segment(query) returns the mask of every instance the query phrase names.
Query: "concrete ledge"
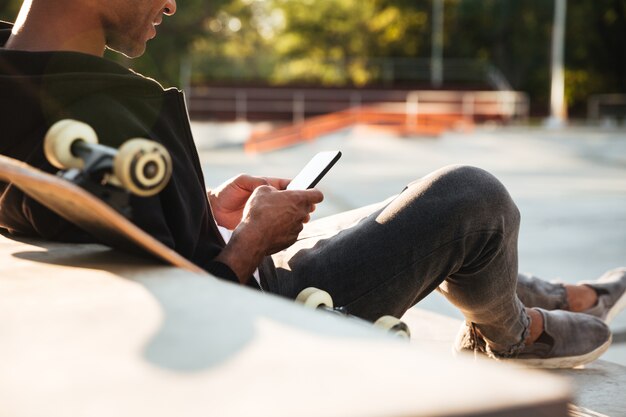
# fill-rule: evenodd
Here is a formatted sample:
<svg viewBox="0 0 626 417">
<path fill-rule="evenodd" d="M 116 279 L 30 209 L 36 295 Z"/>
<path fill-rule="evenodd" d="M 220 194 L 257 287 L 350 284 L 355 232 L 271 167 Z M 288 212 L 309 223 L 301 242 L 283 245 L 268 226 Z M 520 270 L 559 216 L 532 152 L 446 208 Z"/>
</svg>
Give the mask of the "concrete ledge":
<svg viewBox="0 0 626 417">
<path fill-rule="evenodd" d="M 609 361 L 598 360 L 582 368 L 542 371 L 546 374 L 557 375 L 566 378 L 574 389 L 574 398 L 570 406 L 570 415 L 580 417 L 626 416 L 626 398 L 623 391 L 626 386 L 626 367 Z M 429 346 L 442 352 L 451 352 L 454 338 L 461 325 L 461 321 L 429 311 L 413 308 L 407 312 L 403 319 L 407 322 L 413 333 L 412 343 L 416 345 Z"/>
<path fill-rule="evenodd" d="M 439 347 L 420 343 L 412 345 L 391 339 L 363 323 L 305 309 L 286 300 L 166 266 L 160 266 L 96 245 L 68 245 L 11 240 L 0 236 L 0 395 L 0 415 L 13 417 L 34 416 L 222 416 L 411 416 L 498 415 L 515 416 L 541 414 L 555 416 L 566 415 L 570 389 L 559 377 L 461 358 L 454 360 Z"/>
</svg>

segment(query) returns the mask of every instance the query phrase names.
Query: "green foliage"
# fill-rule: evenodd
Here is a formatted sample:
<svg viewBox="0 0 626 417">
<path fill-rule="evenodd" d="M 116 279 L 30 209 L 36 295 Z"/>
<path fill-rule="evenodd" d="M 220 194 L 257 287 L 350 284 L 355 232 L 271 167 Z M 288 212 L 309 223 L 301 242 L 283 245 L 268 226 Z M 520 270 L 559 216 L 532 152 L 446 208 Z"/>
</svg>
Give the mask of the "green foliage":
<svg viewBox="0 0 626 417">
<path fill-rule="evenodd" d="M 0 0 L 0 20 L 12 22 L 16 19 L 21 4 L 21 0 Z"/>
<path fill-rule="evenodd" d="M 222 80 L 260 80 L 267 79 L 276 63 L 276 56 L 273 52 L 272 41 L 279 17 L 263 2 L 249 1 L 233 1 L 226 4 L 216 13 L 205 21 L 204 27 L 205 35 L 196 39 L 191 46 L 191 54 L 194 68 L 193 82 L 200 83 L 209 81 L 218 82 Z"/>
<path fill-rule="evenodd" d="M 422 48 L 424 36 L 427 31 L 428 14 L 415 6 L 384 0 L 345 0 L 341 1 L 331 0 L 300 1 L 274 0 L 274 7 L 282 12 L 285 23 L 274 45 L 276 54 L 280 55 L 281 61 L 272 75 L 271 80 L 277 83 L 293 82 L 293 80 L 318 81 L 324 84 L 340 84 L 348 82 L 357 85 L 367 84 L 381 76 L 369 64 L 369 58 L 384 56 L 418 56 Z"/>
<path fill-rule="evenodd" d="M 581 105 L 590 94 L 618 92 L 626 93 L 626 0 L 578 0 L 575 7 L 571 7 L 568 11 L 568 22 L 566 58 L 566 97 L 570 106 Z"/>
</svg>

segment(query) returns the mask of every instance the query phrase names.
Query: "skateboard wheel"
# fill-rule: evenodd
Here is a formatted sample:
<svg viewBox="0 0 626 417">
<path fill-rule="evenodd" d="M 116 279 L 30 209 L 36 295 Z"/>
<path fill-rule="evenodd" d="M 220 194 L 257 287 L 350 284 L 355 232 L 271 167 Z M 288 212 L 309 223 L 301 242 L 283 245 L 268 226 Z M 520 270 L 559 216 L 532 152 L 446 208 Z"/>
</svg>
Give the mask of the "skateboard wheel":
<svg viewBox="0 0 626 417">
<path fill-rule="evenodd" d="M 387 331 L 397 337 L 404 339 L 410 339 L 410 331 L 407 325 L 399 319 L 395 317 L 387 315 L 379 318 L 374 324 L 374 326 Z"/>
<path fill-rule="evenodd" d="M 84 165 L 84 161 L 72 153 L 72 145 L 77 141 L 82 141 L 93 144 L 98 144 L 98 136 L 92 127 L 85 123 L 70 119 L 64 119 L 51 126 L 47 132 L 44 139 L 44 153 L 48 161 L 57 168 L 62 169 L 76 168 L 81 169 Z"/>
<path fill-rule="evenodd" d="M 309 287 L 301 291 L 296 298 L 296 302 L 303 304 L 306 307 L 314 309 L 321 307 L 333 308 L 333 302 L 332 298 L 328 292 L 313 287 Z"/>
<path fill-rule="evenodd" d="M 120 147 L 113 163 L 113 170 L 115 177 L 119 180 L 123 187 L 134 194 L 145 197 L 151 196 L 157 194 L 167 185 L 172 173 L 172 161 L 167 149 L 158 143 L 147 139 L 135 138 L 127 141 Z"/>
</svg>

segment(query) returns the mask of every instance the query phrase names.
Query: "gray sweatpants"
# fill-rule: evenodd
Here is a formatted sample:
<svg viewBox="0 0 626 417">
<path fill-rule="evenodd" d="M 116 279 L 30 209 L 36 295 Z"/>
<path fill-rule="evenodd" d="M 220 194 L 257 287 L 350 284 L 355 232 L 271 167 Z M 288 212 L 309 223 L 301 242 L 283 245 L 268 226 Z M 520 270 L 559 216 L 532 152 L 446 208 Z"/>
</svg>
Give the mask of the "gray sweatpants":
<svg viewBox="0 0 626 417">
<path fill-rule="evenodd" d="M 518 276 L 517 243 L 520 217 L 518 210 L 504 186 L 492 175 L 478 168 L 462 166 L 454 166 L 441 169 L 408 185 L 400 194 L 381 203 L 320 219 L 307 224 L 298 241 L 289 248 L 272 256 L 277 269 L 277 275 L 268 279 L 269 291 L 294 299 L 302 289 L 312 286 L 328 291 L 337 305 L 346 306 L 350 313 L 371 320 L 389 314 L 398 317 L 436 288 L 461 311 L 468 322 L 474 323 L 493 350 L 503 353 L 513 352 L 520 349 L 527 334 L 529 319 L 516 292 Z"/>
</svg>

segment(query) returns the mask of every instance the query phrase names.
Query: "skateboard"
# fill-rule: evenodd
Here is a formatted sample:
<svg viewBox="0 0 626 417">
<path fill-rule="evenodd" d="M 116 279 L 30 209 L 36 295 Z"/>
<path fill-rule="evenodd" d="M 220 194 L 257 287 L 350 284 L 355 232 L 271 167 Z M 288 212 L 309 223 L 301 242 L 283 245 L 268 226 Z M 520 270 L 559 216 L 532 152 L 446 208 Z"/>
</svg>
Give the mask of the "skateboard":
<svg viewBox="0 0 626 417">
<path fill-rule="evenodd" d="M 171 176 L 172 164 L 169 154 L 163 146 L 147 139 L 137 138 L 126 141 L 118 150 L 99 144 L 97 134 L 89 125 L 73 120 L 61 120 L 49 129 L 44 140 L 44 153 L 51 164 L 61 170 L 56 176 L 44 172 L 25 163 L 0 154 L 0 180 L 12 184 L 29 196 L 63 218 L 79 227 L 110 247 L 150 256 L 172 265 L 192 272 L 206 274 L 204 270 L 163 244 L 131 222 L 132 215 L 129 202 L 130 194 L 146 197 L 157 194 L 165 187 Z"/>
<path fill-rule="evenodd" d="M 296 298 L 296 302 L 302 304 L 306 307 L 326 311 L 335 314 L 348 317 L 357 320 L 366 321 L 354 316 L 350 315 L 348 309 L 344 306 L 340 307 L 334 306 L 334 303 L 329 293 L 314 287 L 309 287 L 301 291 Z M 401 339 L 411 339 L 410 331 L 408 325 L 397 318 L 392 316 L 387 315 L 379 318 L 373 323 L 374 327 L 384 330 Z"/>
</svg>

